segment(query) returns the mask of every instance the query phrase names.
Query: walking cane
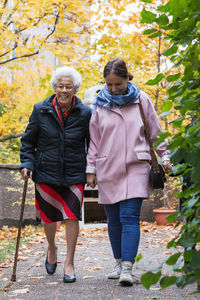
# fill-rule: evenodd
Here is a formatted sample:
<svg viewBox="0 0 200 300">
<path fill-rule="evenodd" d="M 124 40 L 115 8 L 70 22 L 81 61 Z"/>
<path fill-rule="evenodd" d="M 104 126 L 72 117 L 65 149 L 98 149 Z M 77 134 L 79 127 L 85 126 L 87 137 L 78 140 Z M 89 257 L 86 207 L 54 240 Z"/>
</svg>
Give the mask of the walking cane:
<svg viewBox="0 0 200 300">
<path fill-rule="evenodd" d="M 11 281 L 16 281 L 16 272 L 17 264 L 18 254 L 20 239 L 21 235 L 21 231 L 23 219 L 23 215 L 24 211 L 25 203 L 26 196 L 28 183 L 28 179 L 25 179 L 24 184 L 22 198 L 21 209 L 19 223 L 18 228 L 18 232 L 16 246 L 14 262 L 13 268 L 13 272 L 11 277 Z M 28 176 L 30 173 L 30 171 L 28 175 L 28 171 L 27 174 Z"/>
</svg>

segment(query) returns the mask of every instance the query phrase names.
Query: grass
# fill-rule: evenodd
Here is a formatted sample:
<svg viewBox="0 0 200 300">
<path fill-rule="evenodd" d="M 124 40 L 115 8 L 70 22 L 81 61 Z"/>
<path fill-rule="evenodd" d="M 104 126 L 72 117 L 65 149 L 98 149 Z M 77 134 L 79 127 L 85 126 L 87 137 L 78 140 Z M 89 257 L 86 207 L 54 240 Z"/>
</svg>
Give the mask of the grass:
<svg viewBox="0 0 200 300">
<path fill-rule="evenodd" d="M 12 238 L 14 239 L 9 239 L 1 243 L 0 254 L 0 262 L 4 261 L 4 260 L 8 259 L 12 256 L 14 256 L 16 247 L 16 238 Z M 21 247 L 21 245 L 26 244 L 28 241 L 28 239 L 21 238 L 19 247 Z"/>
<path fill-rule="evenodd" d="M 12 256 L 15 251 L 16 244 L 16 240 L 14 239 L 10 239 L 1 243 L 0 254 L 0 262 L 1 262 L 7 259 L 11 256 Z"/>
<path fill-rule="evenodd" d="M 11 228 L 5 227 L 6 229 L 3 228 L 4 232 L 5 232 L 4 236 L 0 239 L 0 262 L 4 261 L 4 260 L 8 259 L 15 254 L 16 245 L 17 237 L 16 238 L 17 229 L 12 227 Z M 42 226 L 33 226 L 29 225 L 24 228 L 22 228 L 22 230 L 19 248 L 23 245 L 33 240 L 35 235 L 40 232 L 41 232 Z"/>
</svg>

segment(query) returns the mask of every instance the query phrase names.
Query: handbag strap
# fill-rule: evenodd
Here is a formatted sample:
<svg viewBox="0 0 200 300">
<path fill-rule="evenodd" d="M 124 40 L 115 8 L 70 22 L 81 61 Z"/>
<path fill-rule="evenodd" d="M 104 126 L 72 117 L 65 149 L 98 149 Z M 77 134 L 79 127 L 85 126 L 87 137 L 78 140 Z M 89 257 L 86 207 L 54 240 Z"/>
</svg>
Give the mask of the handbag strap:
<svg viewBox="0 0 200 300">
<path fill-rule="evenodd" d="M 140 96 L 139 98 L 139 107 L 140 111 L 144 126 L 146 137 L 150 147 L 150 153 L 152 162 L 152 166 L 158 171 L 159 171 L 159 166 L 155 152 L 153 148 L 153 146 L 150 135 L 150 131 L 149 126 L 146 120 L 143 108 L 141 103 Z"/>
</svg>

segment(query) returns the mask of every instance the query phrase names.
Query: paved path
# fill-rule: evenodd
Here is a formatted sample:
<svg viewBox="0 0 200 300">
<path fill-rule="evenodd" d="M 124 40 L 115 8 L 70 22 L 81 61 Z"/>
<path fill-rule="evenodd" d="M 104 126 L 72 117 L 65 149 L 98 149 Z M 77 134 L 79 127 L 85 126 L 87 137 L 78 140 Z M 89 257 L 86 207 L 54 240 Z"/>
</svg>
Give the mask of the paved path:
<svg viewBox="0 0 200 300">
<path fill-rule="evenodd" d="M 131 287 L 121 287 L 117 280 L 107 280 L 106 275 L 112 267 L 114 262 L 112 257 L 105 224 L 98 225 L 82 226 L 77 246 L 75 268 L 77 280 L 74 284 L 64 284 L 62 280 L 63 274 L 63 264 L 65 257 L 64 229 L 60 228 L 57 236 L 58 254 L 58 265 L 56 273 L 51 276 L 47 275 L 44 267 L 44 263 L 46 255 L 46 242 L 43 236 L 38 235 L 38 240 L 28 243 L 24 248 L 17 266 L 17 281 L 14 283 L 10 282 L 12 271 L 12 267 L 4 268 L 0 268 L 0 299 L 31 300 L 59 300 L 64 299 L 77 300 L 130 300 L 144 300 L 157 299 L 178 300 L 187 299 L 189 300 L 200 299 L 200 295 L 188 295 L 196 286 L 189 286 L 183 290 L 179 289 L 174 286 L 163 290 L 157 285 L 147 290 L 139 283 L 141 274 L 154 266 L 157 266 L 169 256 L 171 249 L 166 249 L 166 244 L 169 239 L 174 236 L 175 231 L 171 226 L 163 227 L 144 226 L 141 233 L 141 239 L 139 251 L 142 255 L 143 259 L 135 265 L 133 271 L 135 284 Z M 170 270 L 165 266 L 164 273 L 169 274 Z"/>
</svg>

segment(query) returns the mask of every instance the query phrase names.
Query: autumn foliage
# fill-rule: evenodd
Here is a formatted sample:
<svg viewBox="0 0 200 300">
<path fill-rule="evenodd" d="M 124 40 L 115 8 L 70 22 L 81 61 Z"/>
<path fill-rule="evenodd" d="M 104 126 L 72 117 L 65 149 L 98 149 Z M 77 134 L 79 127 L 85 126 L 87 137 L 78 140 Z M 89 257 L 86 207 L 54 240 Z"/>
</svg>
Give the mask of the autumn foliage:
<svg viewBox="0 0 200 300">
<path fill-rule="evenodd" d="M 20 137 L 13 139 L 9 138 L 22 134 L 28 121 L 29 116 L 34 104 L 42 100 L 53 91 L 49 88 L 49 80 L 54 67 L 53 59 L 56 65 L 69 65 L 74 67 L 82 74 L 83 80 L 82 87 L 78 96 L 83 100 L 85 91 L 94 85 L 103 84 L 102 71 L 103 67 L 108 60 L 117 57 L 121 57 L 127 62 L 129 70 L 133 73 L 135 83 L 143 90 L 149 94 L 158 112 L 164 112 L 166 107 L 162 108 L 166 96 L 167 80 L 152 86 L 150 80 L 158 75 L 161 67 L 165 66 L 166 77 L 174 72 L 168 70 L 166 66 L 167 62 L 160 54 L 168 47 L 168 42 L 156 34 L 151 40 L 143 34 L 145 27 L 141 22 L 142 17 L 140 13 L 144 7 L 148 7 L 148 3 L 127 0 L 119 1 L 114 0 L 104 1 L 99 0 L 93 1 L 60 1 L 25 1 L 5 1 L 1 2 L 0 25 L 0 65 L 2 65 L 2 75 L 0 81 L 0 151 L 0 163 L 19 163 L 19 155 Z M 169 122 L 173 116 L 164 116 L 161 121 L 164 129 L 168 129 Z M 151 2 L 151 7 L 154 11 L 158 5 L 164 2 L 160 0 Z M 48 58 L 49 52 L 52 56 Z"/>
</svg>

